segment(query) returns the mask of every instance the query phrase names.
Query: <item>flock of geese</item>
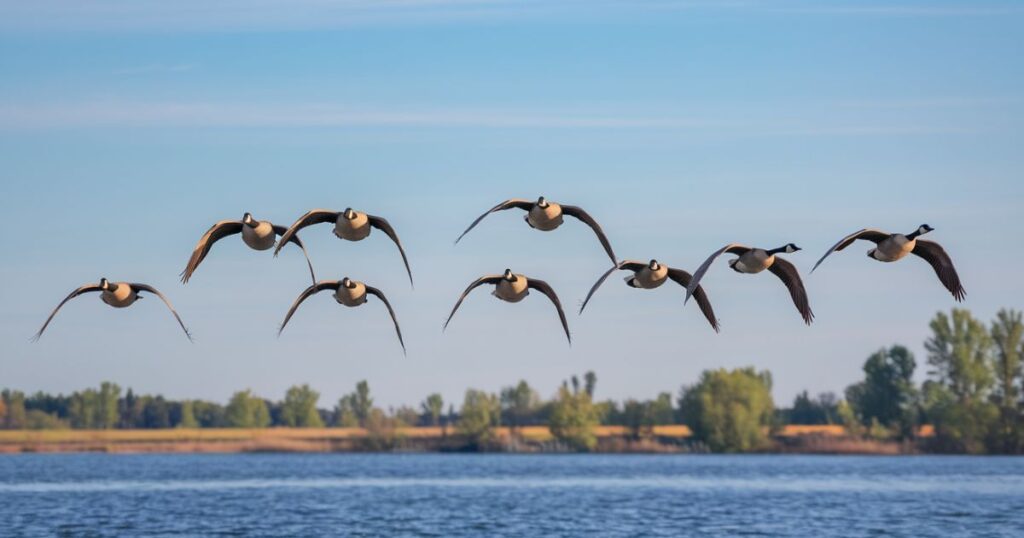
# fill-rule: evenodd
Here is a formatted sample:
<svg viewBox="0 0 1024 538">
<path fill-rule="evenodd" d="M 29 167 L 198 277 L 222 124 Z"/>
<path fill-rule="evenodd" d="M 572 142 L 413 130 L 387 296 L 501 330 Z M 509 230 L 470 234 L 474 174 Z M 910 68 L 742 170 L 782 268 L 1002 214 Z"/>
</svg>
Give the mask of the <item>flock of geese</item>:
<svg viewBox="0 0 1024 538">
<path fill-rule="evenodd" d="M 525 210 L 524 220 L 531 228 L 550 232 L 561 226 L 566 215 L 590 226 L 613 265 L 593 285 L 579 309 L 581 314 L 597 290 L 614 271 L 629 271 L 625 281 L 631 288 L 654 289 L 670 280 L 687 290 L 684 305 L 692 297 L 713 329 L 719 332 L 719 324 L 707 294 L 699 283 L 717 259 L 724 254 L 736 255 L 727 264 L 737 273 L 756 274 L 767 270 L 777 276 L 787 288 L 794 304 L 805 323 L 810 325 L 814 317 L 800 274 L 793 264 L 780 256 L 802 250 L 792 242 L 771 250 L 731 243 L 713 252 L 693 274 L 681 269 L 669 267 L 652 258 L 649 262 L 618 259 L 600 225 L 580 207 L 555 203 L 541 197 L 536 200 L 510 199 L 496 205 L 481 215 L 456 239 L 455 244 L 491 213 L 512 209 Z M 302 229 L 317 224 L 333 223 L 335 237 L 350 241 L 362 241 L 376 228 L 389 237 L 397 246 L 412 286 L 413 278 L 406 254 L 397 234 L 386 219 L 348 208 L 343 211 L 315 209 L 304 214 L 288 228 L 256 219 L 248 212 L 239 220 L 218 221 L 201 236 L 181 274 L 183 285 L 190 280 L 217 241 L 232 235 L 240 235 L 243 242 L 253 250 L 263 251 L 274 248 L 274 257 L 290 242 L 301 249 L 306 259 L 312 282 L 293 302 L 278 331 L 279 336 L 302 302 L 317 293 L 329 290 L 337 302 L 348 307 L 361 306 L 371 294 L 383 303 L 391 318 L 404 354 L 405 346 L 394 309 L 381 290 L 350 278 L 318 281 L 304 245 L 297 234 Z M 910 234 L 890 233 L 875 229 L 862 229 L 843 238 L 830 248 L 814 265 L 812 272 L 832 253 L 845 249 L 858 239 L 876 244 L 866 254 L 880 262 L 895 262 L 913 253 L 931 265 L 943 286 L 960 302 L 965 298 L 965 293 L 950 257 L 938 243 L 919 238 L 934 229 L 923 223 Z M 553 288 L 545 281 L 507 270 L 500 274 L 482 276 L 470 283 L 457 300 L 445 323 L 445 329 L 466 297 L 480 285 L 494 285 L 493 295 L 503 301 L 517 303 L 534 290 L 544 295 L 553 303 L 569 343 L 571 337 L 563 307 Z M 192 336 L 167 297 L 155 288 L 144 283 L 112 282 L 102 277 L 98 283 L 88 283 L 74 290 L 58 304 L 33 338 L 38 339 L 64 304 L 83 294 L 97 292 L 104 303 L 116 308 L 127 308 L 148 293 L 162 299 L 190 341 Z"/>
</svg>

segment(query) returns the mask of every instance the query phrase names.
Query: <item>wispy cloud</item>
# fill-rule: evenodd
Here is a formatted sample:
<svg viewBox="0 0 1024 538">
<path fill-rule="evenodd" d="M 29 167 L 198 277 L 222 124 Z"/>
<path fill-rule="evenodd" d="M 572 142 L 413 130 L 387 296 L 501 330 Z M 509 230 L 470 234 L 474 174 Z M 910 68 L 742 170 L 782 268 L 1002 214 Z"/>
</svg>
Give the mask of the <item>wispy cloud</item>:
<svg viewBox="0 0 1024 538">
<path fill-rule="evenodd" d="M 647 130 L 672 130 L 676 132 L 745 137 L 756 136 L 854 136 L 952 134 L 976 132 L 969 127 L 934 124 L 895 123 L 882 118 L 805 117 L 767 117 L 735 111 L 717 116 L 642 112 L 607 113 L 574 109 L 474 108 L 420 108 L 353 106 L 329 104 L 243 104 L 150 102 L 98 102 L 75 104 L 0 104 L 0 130 L 13 130 L 123 127 L 162 128 L 190 127 L 209 128 L 421 128 Z"/>
<path fill-rule="evenodd" d="M 0 0 L 0 28 L 17 31 L 71 30 L 76 31 L 238 31 L 322 29 L 364 25 L 458 23 L 485 20 L 527 18 L 558 18 L 576 21 L 607 17 L 617 20 L 624 15 L 654 11 L 675 10 L 748 14 L 781 13 L 799 15 L 845 15 L 942 17 L 947 16 L 993 16 L 1024 13 L 1024 6 L 1002 2 L 912 2 L 896 3 L 872 0 L 827 2 L 803 0 L 724 0 L 720 1 L 654 0 L 639 1 L 617 0 L 294 0 L 287 2 L 272 0 L 181 0 L 170 2 L 155 0 L 97 0 L 86 2 L 78 0 Z"/>
<path fill-rule="evenodd" d="M 104 102 L 69 105 L 0 105 L 0 128 L 58 128 L 103 126 L 204 127 L 398 127 L 561 128 L 684 128 L 707 127 L 709 123 L 698 119 L 575 113 L 561 113 L 552 110 L 480 109 L 404 109 L 380 107 L 350 107 L 327 104 L 251 104 L 247 105 L 199 103 L 113 103 Z"/>
<path fill-rule="evenodd" d="M 173 73 L 181 73 L 191 71 L 197 66 L 194 64 L 183 64 L 150 64 L 116 69 L 111 72 L 116 75 L 141 75 L 150 74 Z"/>
</svg>

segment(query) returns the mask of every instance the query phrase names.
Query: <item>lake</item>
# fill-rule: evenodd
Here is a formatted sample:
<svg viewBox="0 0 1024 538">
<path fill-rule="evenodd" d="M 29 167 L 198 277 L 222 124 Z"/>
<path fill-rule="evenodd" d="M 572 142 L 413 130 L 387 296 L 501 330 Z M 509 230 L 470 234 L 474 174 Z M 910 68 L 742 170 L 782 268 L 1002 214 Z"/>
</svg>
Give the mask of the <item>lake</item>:
<svg viewBox="0 0 1024 538">
<path fill-rule="evenodd" d="M 194 454 L 172 455 L 27 454 L 0 456 L 0 536 L 311 536 L 334 535 L 369 536 L 615 536 L 742 535 L 949 536 L 953 535 L 1024 536 L 1024 458 L 944 456 L 880 457 L 781 455 L 551 455 L 455 454 Z"/>
</svg>

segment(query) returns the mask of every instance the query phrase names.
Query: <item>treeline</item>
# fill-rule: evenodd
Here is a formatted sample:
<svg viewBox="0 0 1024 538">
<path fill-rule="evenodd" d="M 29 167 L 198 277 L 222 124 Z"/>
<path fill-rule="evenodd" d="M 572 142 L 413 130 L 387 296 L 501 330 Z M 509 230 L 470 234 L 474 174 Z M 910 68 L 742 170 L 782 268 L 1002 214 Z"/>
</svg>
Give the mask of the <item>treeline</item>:
<svg viewBox="0 0 1024 538">
<path fill-rule="evenodd" d="M 917 360 L 905 347 L 897 345 L 877 351 L 864 362 L 864 379 L 846 388 L 842 399 L 828 392 L 812 398 L 805 392 L 797 396 L 790 408 L 777 409 L 771 397 L 772 374 L 750 368 L 705 371 L 695 384 L 683 386 L 675 396 L 666 391 L 649 400 L 596 400 L 597 376 L 592 372 L 566 380 L 547 401 L 524 380 L 501 389 L 498 394 L 469 388 L 458 407 L 431 393 L 416 407 L 381 408 L 375 404 L 367 381 L 361 381 L 331 407 L 321 407 L 319 393 L 306 385 L 289 387 L 282 400 L 269 400 L 246 390 L 234 393 L 227 404 L 197 400 L 171 401 L 159 395 L 140 395 L 109 382 L 68 395 L 32 394 L 3 389 L 0 401 L 0 427 L 11 429 L 213 428 L 316 427 L 363 427 L 385 441 L 403 426 L 451 426 L 468 448 L 487 449 L 495 446 L 494 426 L 509 426 L 514 435 L 523 426 L 545 425 L 567 449 L 592 450 L 598 442 L 593 430 L 596 425 L 624 426 L 630 440 L 650 439 L 655 425 L 686 424 L 693 432 L 692 444 L 719 452 L 771 449 L 771 433 L 788 424 L 836 424 L 844 426 L 851 437 L 904 443 L 926 451 L 977 453 L 1018 453 L 1024 450 L 1024 378 L 1020 367 L 1024 348 L 1024 325 L 1019 311 L 1002 310 L 988 326 L 965 310 L 955 309 L 949 314 L 939 312 L 930 323 L 932 335 L 926 340 L 928 379 L 918 387 L 913 380 Z M 921 425 L 930 425 L 935 433 L 920 438 Z"/>
</svg>

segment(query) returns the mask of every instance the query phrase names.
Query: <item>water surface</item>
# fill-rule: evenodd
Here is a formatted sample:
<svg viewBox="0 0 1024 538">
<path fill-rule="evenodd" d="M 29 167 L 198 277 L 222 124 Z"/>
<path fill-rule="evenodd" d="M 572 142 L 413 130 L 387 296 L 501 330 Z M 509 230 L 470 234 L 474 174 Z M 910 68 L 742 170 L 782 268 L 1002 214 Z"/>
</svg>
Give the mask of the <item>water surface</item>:
<svg viewBox="0 0 1024 538">
<path fill-rule="evenodd" d="M 739 535 L 949 536 L 954 535 L 1024 536 L 1024 458 L 919 456 L 915 457 L 639 455 L 317 454 L 145 455 L 58 454 L 0 456 L 0 534 L 15 536 L 81 535 L 94 536 L 289 536 L 293 535 L 530 536 L 616 535 L 620 536 Z"/>
</svg>

